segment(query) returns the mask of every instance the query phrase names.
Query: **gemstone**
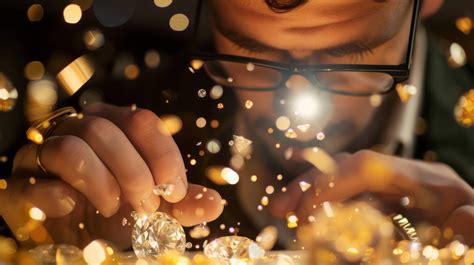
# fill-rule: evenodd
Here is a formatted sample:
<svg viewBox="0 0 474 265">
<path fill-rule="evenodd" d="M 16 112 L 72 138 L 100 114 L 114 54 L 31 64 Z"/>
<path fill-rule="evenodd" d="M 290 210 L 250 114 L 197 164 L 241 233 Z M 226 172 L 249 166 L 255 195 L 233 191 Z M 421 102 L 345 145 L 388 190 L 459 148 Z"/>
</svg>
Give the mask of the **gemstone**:
<svg viewBox="0 0 474 265">
<path fill-rule="evenodd" d="M 189 235 L 193 238 L 198 239 L 204 238 L 210 235 L 210 230 L 208 226 L 204 224 L 199 224 L 194 227 L 189 231 Z"/>
<path fill-rule="evenodd" d="M 142 258 L 153 257 L 151 256 L 157 257 L 169 251 L 173 251 L 181 253 L 184 253 L 186 242 L 186 237 L 183 229 L 176 219 L 173 218 L 167 214 L 162 212 L 156 212 L 152 214 L 137 216 L 135 224 L 132 233 L 132 247 L 137 257 Z"/>
<path fill-rule="evenodd" d="M 233 139 L 235 148 L 236 148 L 237 152 L 241 153 L 247 149 L 252 143 L 252 141 L 242 136 L 233 135 Z"/>
<path fill-rule="evenodd" d="M 82 261 L 82 251 L 78 248 L 72 245 L 60 244 L 56 245 L 52 244 L 47 245 L 41 245 L 29 250 L 29 252 L 34 260 L 39 264 L 54 264 L 77 263 Z"/>
<path fill-rule="evenodd" d="M 246 262 L 265 256 L 265 250 L 260 247 L 257 243 L 247 238 L 238 236 L 226 236 L 215 239 L 204 248 L 204 253 L 208 258 L 216 260 L 221 264 L 225 265 L 246 264 Z"/>
<path fill-rule="evenodd" d="M 308 190 L 312 185 L 304 181 L 300 181 L 299 183 L 300 189 L 304 192 Z"/>
<path fill-rule="evenodd" d="M 173 193 L 174 189 L 174 185 L 172 184 L 161 184 L 159 185 L 158 185 L 153 188 L 153 192 L 155 195 L 162 196 L 169 196 Z"/>
</svg>

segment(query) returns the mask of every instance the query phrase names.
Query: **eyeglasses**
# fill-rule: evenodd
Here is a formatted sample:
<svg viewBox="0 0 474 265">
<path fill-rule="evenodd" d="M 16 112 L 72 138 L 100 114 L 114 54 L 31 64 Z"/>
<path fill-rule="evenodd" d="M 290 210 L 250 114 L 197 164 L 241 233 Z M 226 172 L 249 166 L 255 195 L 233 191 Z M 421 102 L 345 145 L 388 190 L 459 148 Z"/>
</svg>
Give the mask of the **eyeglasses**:
<svg viewBox="0 0 474 265">
<path fill-rule="evenodd" d="M 324 64 L 312 65 L 288 64 L 246 57 L 225 54 L 203 53 L 194 53 L 193 60 L 202 60 L 202 66 L 213 81 L 225 87 L 244 90 L 263 91 L 270 91 L 283 88 L 288 79 L 294 75 L 300 75 L 306 78 L 316 88 L 334 93 L 358 96 L 367 96 L 387 93 L 393 89 L 396 84 L 407 80 L 409 75 L 419 10 L 421 0 L 414 0 L 414 5 L 406 58 L 402 64 L 398 65 L 346 64 Z"/>
</svg>

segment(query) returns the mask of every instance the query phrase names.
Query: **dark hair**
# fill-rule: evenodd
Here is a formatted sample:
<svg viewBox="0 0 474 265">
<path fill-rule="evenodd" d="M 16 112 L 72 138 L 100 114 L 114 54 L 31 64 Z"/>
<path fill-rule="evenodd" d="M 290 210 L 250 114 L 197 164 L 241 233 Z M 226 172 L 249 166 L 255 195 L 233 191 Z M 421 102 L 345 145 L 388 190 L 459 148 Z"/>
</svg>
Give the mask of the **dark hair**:
<svg viewBox="0 0 474 265">
<path fill-rule="evenodd" d="M 303 4 L 307 2 L 307 0 L 265 0 L 266 3 L 274 12 L 281 13 L 287 12 L 297 7 L 298 6 Z"/>
</svg>

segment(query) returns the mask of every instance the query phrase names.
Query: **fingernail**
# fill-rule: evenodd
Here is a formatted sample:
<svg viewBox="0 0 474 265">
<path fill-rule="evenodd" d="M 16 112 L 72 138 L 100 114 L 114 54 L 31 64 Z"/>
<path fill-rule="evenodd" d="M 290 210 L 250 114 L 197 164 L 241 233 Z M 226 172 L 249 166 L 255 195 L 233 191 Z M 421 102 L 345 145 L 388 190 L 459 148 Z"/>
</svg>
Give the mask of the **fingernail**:
<svg viewBox="0 0 474 265">
<path fill-rule="evenodd" d="M 67 196 L 65 196 L 58 200 L 59 204 L 61 208 L 60 210 L 62 211 L 64 215 L 71 213 L 74 210 L 76 203 L 71 197 Z"/>
</svg>

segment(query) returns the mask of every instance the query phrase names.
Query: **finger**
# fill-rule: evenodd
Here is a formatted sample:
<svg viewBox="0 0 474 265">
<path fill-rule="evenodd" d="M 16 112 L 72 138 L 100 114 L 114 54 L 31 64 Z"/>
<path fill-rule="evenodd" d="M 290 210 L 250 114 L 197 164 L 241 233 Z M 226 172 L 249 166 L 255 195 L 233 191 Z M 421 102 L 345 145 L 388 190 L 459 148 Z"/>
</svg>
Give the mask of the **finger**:
<svg viewBox="0 0 474 265">
<path fill-rule="evenodd" d="M 141 109 L 135 110 L 131 110 L 131 108 L 113 106 L 102 104 L 95 104 L 84 112 L 94 115 L 103 117 L 110 120 L 118 126 L 124 132 L 143 158 L 150 169 L 156 184 L 169 184 L 174 185 L 174 189 L 172 193 L 168 195 L 164 195 L 165 200 L 172 202 L 177 202 L 183 199 L 186 194 L 187 186 L 186 172 L 183 160 L 179 150 L 176 144 L 163 123 L 153 112 Z"/>
<path fill-rule="evenodd" d="M 56 176 L 60 178 L 85 196 L 96 208 L 101 214 L 107 217 L 112 216 L 120 207 L 120 200 L 121 193 L 119 185 L 112 174 L 90 147 L 80 138 L 73 136 L 54 136 L 49 138 L 42 144 L 40 152 L 40 159 L 43 165 L 51 175 Z M 38 170 L 36 162 L 37 149 L 37 145 L 30 144 L 24 147 L 22 154 L 23 158 L 15 164 L 14 172 L 20 170 L 33 172 Z"/>
<path fill-rule="evenodd" d="M 120 129 L 111 122 L 103 118 L 84 115 L 82 119 L 71 118 L 64 121 L 56 127 L 53 133 L 55 135 L 74 135 L 80 138 L 87 143 L 100 160 L 104 163 L 119 184 L 122 195 L 132 206 L 137 212 L 153 212 L 159 207 L 160 201 L 159 197 L 153 194 L 153 187 L 155 183 L 148 167 L 135 148 Z M 94 182 L 89 184 L 96 185 Z"/>
<path fill-rule="evenodd" d="M 293 212 L 302 208 L 306 209 L 309 204 L 313 210 L 313 197 L 318 195 L 322 186 L 326 186 L 331 182 L 329 178 L 333 177 L 323 175 L 319 169 L 313 168 L 289 184 L 286 192 L 280 192 L 275 195 L 270 206 L 271 213 L 277 217 L 285 217 L 289 212 Z M 348 158 L 350 154 L 344 153 L 339 153 L 332 158 L 336 163 L 340 163 Z M 309 189 L 304 187 L 308 185 L 311 185 Z M 305 207 L 301 207 L 304 203 Z"/>
<path fill-rule="evenodd" d="M 177 203 L 171 205 L 171 213 L 183 226 L 191 226 L 205 222 L 210 222 L 218 218 L 223 211 L 223 207 L 222 199 L 218 192 L 214 190 L 206 188 L 202 186 L 193 184 L 189 184 L 188 191 L 184 199 Z"/>
<path fill-rule="evenodd" d="M 3 190 L 0 189 L 0 214 L 13 232 L 20 227 L 26 224 L 32 217 L 36 218 L 41 217 L 37 215 L 33 216 L 28 211 L 34 207 L 39 208 L 44 214 L 46 218 L 56 218 L 65 216 L 69 214 L 75 209 L 77 200 L 80 196 L 76 190 L 66 183 L 59 180 L 37 179 L 35 184 L 31 184 L 27 179 L 11 179 L 8 183 L 7 189 Z"/>
</svg>

